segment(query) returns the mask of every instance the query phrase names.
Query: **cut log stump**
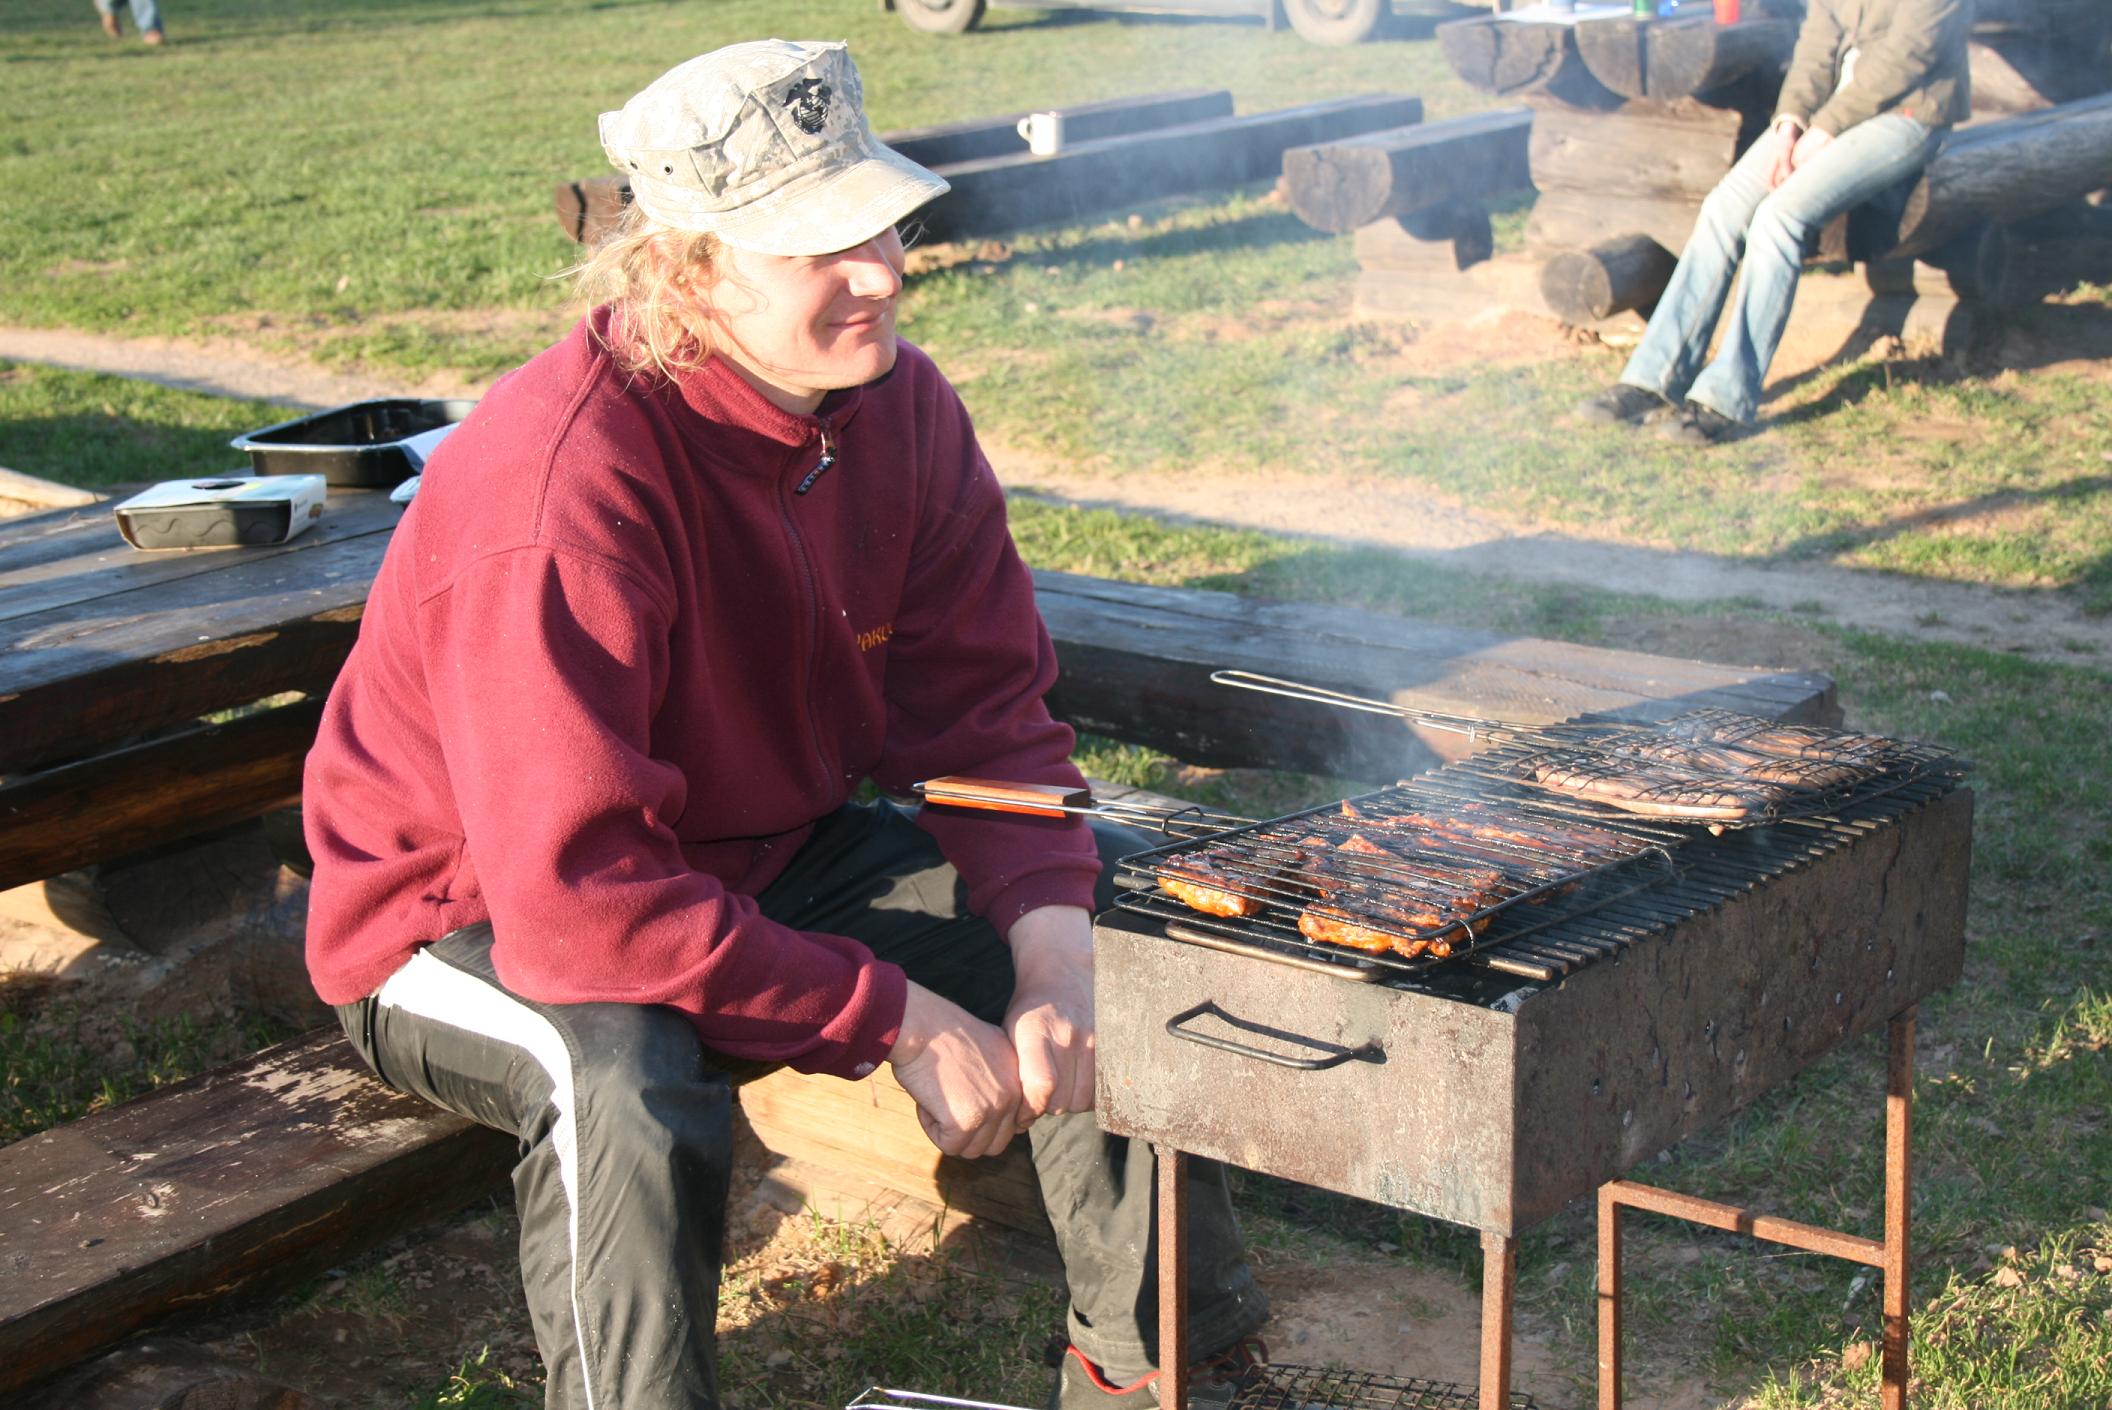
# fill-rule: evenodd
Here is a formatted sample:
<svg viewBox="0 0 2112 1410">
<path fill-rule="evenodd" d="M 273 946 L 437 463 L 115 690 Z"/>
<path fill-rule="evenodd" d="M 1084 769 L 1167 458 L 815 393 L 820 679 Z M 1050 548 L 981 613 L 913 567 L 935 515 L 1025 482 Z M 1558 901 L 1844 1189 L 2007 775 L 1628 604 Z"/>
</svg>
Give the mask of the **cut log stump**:
<svg viewBox="0 0 2112 1410">
<path fill-rule="evenodd" d="M 1755 18 L 1730 26 L 1718 25 L 1710 15 L 1644 21 L 1622 18 L 1585 22 L 1574 27 L 1581 60 L 1596 80 L 1624 98 L 1669 102 L 1717 92 L 1754 71 L 1769 75 L 1778 85 L 1795 40 L 1796 25 L 1787 19 Z"/>
<path fill-rule="evenodd" d="M 1518 23 L 1493 16 L 1455 20 L 1435 27 L 1441 53 L 1456 75 L 1476 90 L 1504 97 L 1538 96 L 1581 108 L 1601 108 L 1618 104 L 1620 97 L 1593 78 L 1579 52 L 1572 25 Z"/>
<path fill-rule="evenodd" d="M 1541 267 L 1541 293 L 1549 309 L 1566 323 L 1581 326 L 1627 310 L 1645 311 L 1653 306 L 1670 280 L 1678 260 L 1648 235 L 1636 234 L 1598 244 L 1587 250 L 1559 252 Z"/>
</svg>

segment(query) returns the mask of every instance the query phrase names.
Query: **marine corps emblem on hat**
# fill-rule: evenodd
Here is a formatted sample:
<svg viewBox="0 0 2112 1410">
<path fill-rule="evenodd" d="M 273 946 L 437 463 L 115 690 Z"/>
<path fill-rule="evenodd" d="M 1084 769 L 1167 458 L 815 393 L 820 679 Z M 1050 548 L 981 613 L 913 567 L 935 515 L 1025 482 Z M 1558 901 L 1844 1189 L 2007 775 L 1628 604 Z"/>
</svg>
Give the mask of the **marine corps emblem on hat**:
<svg viewBox="0 0 2112 1410">
<path fill-rule="evenodd" d="M 859 245 L 950 187 L 943 179 L 876 140 L 863 112 L 861 80 L 844 43 L 772 40 L 730 45 L 673 68 L 599 123 L 601 142 L 613 166 L 628 176 L 634 200 L 652 220 L 676 229 L 714 234 L 736 248 L 777 255 L 819 255 Z"/>
</svg>

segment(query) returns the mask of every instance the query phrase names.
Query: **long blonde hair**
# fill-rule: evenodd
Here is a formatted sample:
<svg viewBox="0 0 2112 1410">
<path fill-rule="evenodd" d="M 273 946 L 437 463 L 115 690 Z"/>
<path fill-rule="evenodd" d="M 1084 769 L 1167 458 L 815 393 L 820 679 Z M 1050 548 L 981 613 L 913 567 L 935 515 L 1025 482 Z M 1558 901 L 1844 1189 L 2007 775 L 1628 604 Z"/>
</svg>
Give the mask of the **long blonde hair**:
<svg viewBox="0 0 2112 1410">
<path fill-rule="evenodd" d="M 588 308 L 605 302 L 614 305 L 616 316 L 611 322 L 611 350 L 621 365 L 636 373 L 654 373 L 671 380 L 702 365 L 712 354 L 706 331 L 704 291 L 715 278 L 722 246 L 716 235 L 675 230 L 654 221 L 636 204 L 626 205 L 612 233 L 591 248 L 583 259 L 564 273 L 573 280 L 574 293 Z"/>
</svg>

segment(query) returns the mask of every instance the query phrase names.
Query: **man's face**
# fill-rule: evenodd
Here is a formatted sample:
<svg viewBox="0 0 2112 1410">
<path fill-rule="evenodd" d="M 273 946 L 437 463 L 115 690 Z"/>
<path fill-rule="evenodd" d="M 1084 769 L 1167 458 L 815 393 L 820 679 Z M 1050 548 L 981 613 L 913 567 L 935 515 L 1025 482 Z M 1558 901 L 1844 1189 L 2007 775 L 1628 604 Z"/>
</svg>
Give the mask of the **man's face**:
<svg viewBox="0 0 2112 1410">
<path fill-rule="evenodd" d="M 891 227 L 861 245 L 820 256 L 776 256 L 722 248 L 718 277 L 706 291 L 713 349 L 779 407 L 799 413 L 812 412 L 827 391 L 865 384 L 889 372 L 896 358 L 895 313 L 905 255 L 899 234 Z"/>
</svg>

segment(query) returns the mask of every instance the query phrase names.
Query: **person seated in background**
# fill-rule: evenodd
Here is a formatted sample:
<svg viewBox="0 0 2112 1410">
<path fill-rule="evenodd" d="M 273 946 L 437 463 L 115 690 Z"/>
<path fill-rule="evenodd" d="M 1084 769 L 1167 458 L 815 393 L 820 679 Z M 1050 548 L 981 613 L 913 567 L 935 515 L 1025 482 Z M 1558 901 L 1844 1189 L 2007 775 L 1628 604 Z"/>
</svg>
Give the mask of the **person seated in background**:
<svg viewBox="0 0 2112 1410">
<path fill-rule="evenodd" d="M 868 778 L 891 796 L 948 773 L 1078 788 L 1072 734 L 1043 704 L 1057 666 L 993 476 L 961 400 L 930 359 L 894 332 L 905 258 L 897 224 L 948 184 L 874 139 L 846 46 L 769 40 L 730 46 L 676 67 L 600 121 L 603 149 L 630 181 L 635 203 L 577 273 L 591 310 L 566 338 L 500 380 L 438 449 L 391 543 L 306 766 L 303 812 L 314 868 L 308 929 L 309 972 L 363 1057 L 388 1084 L 518 1138 L 519 1258 L 551 1407 L 572 1410 L 706 1410 L 718 1404 L 713 1341 L 733 1138 L 730 1073 L 778 1065 L 855 1082 L 888 1064 L 941 1152 L 984 1158 L 1027 1136 L 1069 1282 L 1071 1310 L 1057 1404 L 1148 1406 L 1155 1358 L 1152 1150 L 1096 1126 L 1091 910 L 1110 904 L 1109 855 L 1148 844 L 1071 819 L 907 809 L 852 796 Z M 1268 1311 L 1244 1258 L 1222 1170 L 1199 1160 L 1191 1178 L 1190 1337 L 1223 1382 L 1258 1369 L 1251 1338 Z"/>
<path fill-rule="evenodd" d="M 1790 314 L 1805 253 L 1829 220 L 1920 172 L 1936 151 L 1946 130 L 1968 114 L 1967 40 L 1971 22 L 1970 0 L 1810 0 L 1771 126 L 1710 193 L 1641 341 L 1615 384 L 1578 408 L 1585 420 L 1630 424 L 1672 407 L 1660 430 L 1673 441 L 1702 447 L 1722 440 L 1755 416 L 1765 375 Z M 1743 254 L 1743 276 L 1715 357 L 1701 367 Z"/>
</svg>

